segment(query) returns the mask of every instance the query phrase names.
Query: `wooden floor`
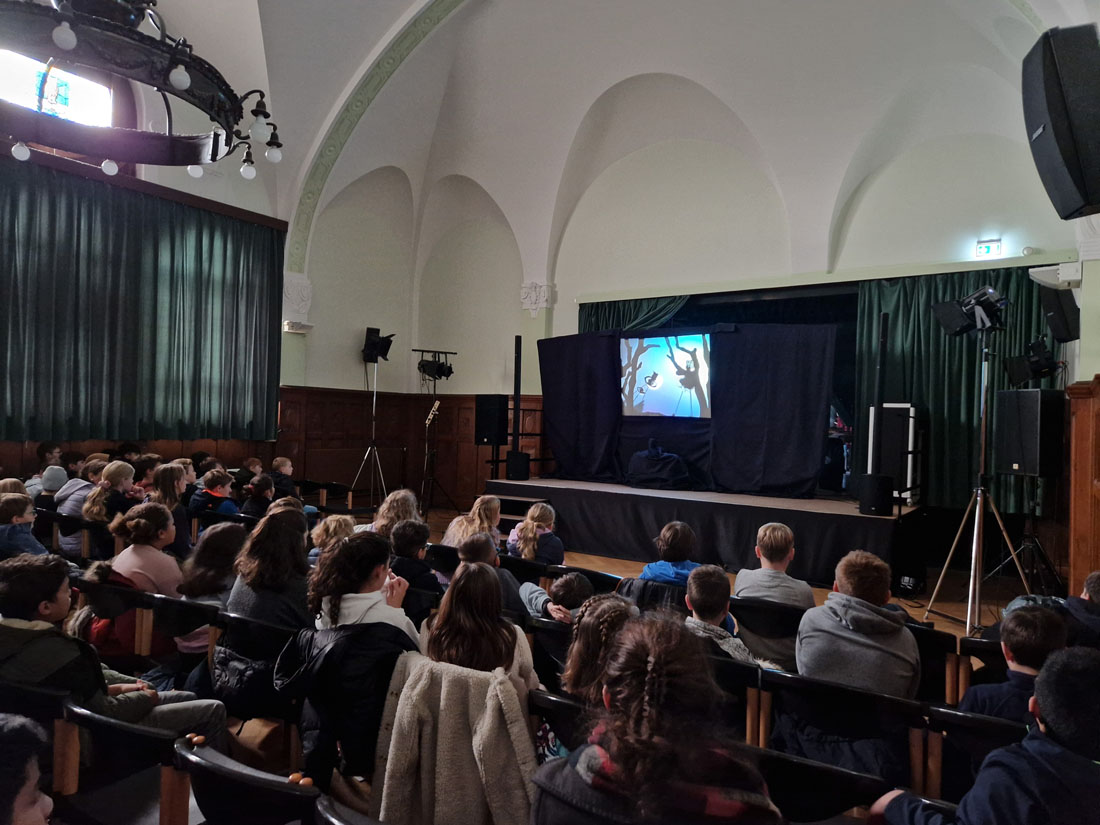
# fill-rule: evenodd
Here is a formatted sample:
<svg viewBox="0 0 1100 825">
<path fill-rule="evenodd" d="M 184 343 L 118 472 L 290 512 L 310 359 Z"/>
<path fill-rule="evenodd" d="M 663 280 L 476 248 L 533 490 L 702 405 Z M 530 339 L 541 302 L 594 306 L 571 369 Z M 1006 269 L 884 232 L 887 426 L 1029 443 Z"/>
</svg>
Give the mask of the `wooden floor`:
<svg viewBox="0 0 1100 825">
<path fill-rule="evenodd" d="M 965 634 L 961 620 L 965 619 L 968 575 L 963 571 L 949 570 L 936 604 L 937 609 L 960 620 L 956 622 L 934 615 L 929 615 L 928 620 L 934 622 L 935 628 L 961 636 Z M 983 603 L 982 624 L 988 626 L 1000 620 L 1000 610 L 1013 598 L 1023 592 L 1020 581 L 1007 575 L 984 584 L 982 592 Z M 638 576 L 645 563 L 566 551 L 566 564 L 600 571 L 626 577 Z M 924 612 L 940 572 L 938 568 L 928 570 L 928 591 L 916 599 L 895 597 L 890 601 L 901 606 L 915 619 L 924 620 Z M 428 519 L 432 530 L 431 541 L 439 541 L 451 520 L 457 513 L 453 511 L 432 510 Z M 824 588 L 813 588 L 817 604 L 823 604 L 829 591 Z M 736 578 L 732 572 L 729 576 L 732 586 Z"/>
</svg>

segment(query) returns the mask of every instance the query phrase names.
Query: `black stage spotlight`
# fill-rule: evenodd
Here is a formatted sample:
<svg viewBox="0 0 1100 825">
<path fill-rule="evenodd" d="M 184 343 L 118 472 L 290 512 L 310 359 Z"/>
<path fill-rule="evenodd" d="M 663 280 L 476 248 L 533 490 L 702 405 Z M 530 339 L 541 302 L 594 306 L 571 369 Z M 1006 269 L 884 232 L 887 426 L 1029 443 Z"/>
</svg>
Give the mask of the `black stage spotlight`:
<svg viewBox="0 0 1100 825">
<path fill-rule="evenodd" d="M 388 360 L 388 353 L 391 347 L 394 334 L 381 336 L 379 328 L 367 327 L 364 346 L 362 350 L 362 357 L 364 362 L 377 364 L 379 359 Z"/>
<path fill-rule="evenodd" d="M 1061 367 L 1047 345 L 1045 338 L 1041 337 L 1028 345 L 1026 355 L 1015 356 L 1005 359 L 1005 368 L 1010 382 L 1013 386 L 1018 387 L 1031 381 L 1056 374 Z"/>
<path fill-rule="evenodd" d="M 1001 312 L 1007 302 L 990 286 L 986 286 L 960 300 L 933 304 L 932 309 L 937 320 L 948 334 L 955 336 L 975 330 L 989 329 L 997 327 Z"/>
<path fill-rule="evenodd" d="M 429 359 L 421 359 L 418 364 L 418 372 L 426 378 L 431 380 L 448 379 L 454 372 L 453 368 L 448 362 Z"/>
</svg>

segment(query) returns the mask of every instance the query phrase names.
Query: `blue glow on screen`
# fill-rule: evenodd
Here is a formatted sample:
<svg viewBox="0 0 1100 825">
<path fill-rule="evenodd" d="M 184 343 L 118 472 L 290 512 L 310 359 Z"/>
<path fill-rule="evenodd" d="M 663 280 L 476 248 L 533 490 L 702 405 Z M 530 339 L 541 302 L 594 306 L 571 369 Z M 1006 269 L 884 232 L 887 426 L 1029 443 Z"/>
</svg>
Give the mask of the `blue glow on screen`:
<svg viewBox="0 0 1100 825">
<path fill-rule="evenodd" d="M 639 338 L 622 338 L 620 344 L 621 374 L 621 392 L 624 415 L 710 418 L 710 334 L 697 334 Z"/>
</svg>

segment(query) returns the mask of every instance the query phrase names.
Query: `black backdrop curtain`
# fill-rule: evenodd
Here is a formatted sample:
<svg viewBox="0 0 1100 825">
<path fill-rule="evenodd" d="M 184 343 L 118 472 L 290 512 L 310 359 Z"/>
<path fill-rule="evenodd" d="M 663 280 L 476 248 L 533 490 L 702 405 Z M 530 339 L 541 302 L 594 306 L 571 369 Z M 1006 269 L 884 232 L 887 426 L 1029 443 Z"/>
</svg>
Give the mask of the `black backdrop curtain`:
<svg viewBox="0 0 1100 825">
<path fill-rule="evenodd" d="M 579 480 L 621 481 L 628 456 L 645 448 L 649 438 L 656 438 L 663 448 L 684 457 L 697 488 L 796 496 L 812 495 L 822 463 L 832 371 L 835 328 L 828 325 L 739 325 L 712 333 L 711 371 L 712 419 L 621 417 L 619 332 L 590 333 L 542 340 L 538 343 L 544 400 L 544 427 L 561 477 Z"/>
<path fill-rule="evenodd" d="M 1027 344 L 1046 333 L 1037 285 L 1030 280 L 1026 268 L 1004 268 L 861 282 L 857 328 L 859 429 L 856 444 L 856 473 L 866 469 L 866 423 L 872 401 L 880 312 L 890 313 L 884 392 L 885 402 L 910 402 L 924 415 L 924 481 L 921 493 L 922 502 L 932 506 L 964 508 L 969 500 L 977 467 L 980 365 L 976 335 L 948 336 L 932 315 L 932 304 L 962 298 L 988 284 L 1010 302 L 1001 317 L 1005 328 L 990 339 L 994 355 L 990 370 L 990 402 L 994 416 L 996 390 L 1010 388 L 1002 365 L 1005 357 L 1025 353 Z M 995 476 L 990 488 L 1001 511 L 1014 512 L 1022 510 L 1019 487 L 1012 479 Z M 992 416 L 989 425 L 989 468 L 994 467 Z"/>
<path fill-rule="evenodd" d="M 0 439 L 19 440 L 112 438 L 274 438 L 277 409 L 284 232 L 44 168 L 0 158 L 0 282 L 3 286 L 6 322 L 0 338 L 0 367 L 3 371 Z"/>
<path fill-rule="evenodd" d="M 578 328 L 581 333 L 611 330 L 642 330 L 653 329 L 667 325 L 676 313 L 686 305 L 690 296 L 675 296 L 583 303 L 579 305 Z"/>
</svg>

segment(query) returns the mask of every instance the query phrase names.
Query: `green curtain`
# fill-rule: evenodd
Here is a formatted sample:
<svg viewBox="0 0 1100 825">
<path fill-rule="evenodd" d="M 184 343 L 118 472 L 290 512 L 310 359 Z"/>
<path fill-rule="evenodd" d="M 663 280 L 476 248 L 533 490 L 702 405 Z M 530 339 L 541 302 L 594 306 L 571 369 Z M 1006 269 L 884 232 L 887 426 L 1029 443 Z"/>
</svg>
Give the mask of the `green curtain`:
<svg viewBox="0 0 1100 825">
<path fill-rule="evenodd" d="M 1027 344 L 1046 333 L 1037 285 L 1030 280 L 1026 268 L 1006 268 L 861 282 L 857 326 L 857 421 L 855 471 L 860 474 L 866 467 L 866 439 L 868 410 L 873 401 L 880 312 L 890 314 L 883 401 L 912 403 L 921 411 L 924 428 L 924 475 L 921 496 L 923 503 L 933 506 L 964 508 L 969 500 L 977 471 L 980 362 L 976 335 L 948 336 L 932 315 L 932 304 L 964 297 L 988 284 L 1010 302 L 1001 316 L 1005 329 L 991 336 L 990 391 L 991 412 L 995 414 L 995 391 L 1010 388 L 1003 366 L 1004 358 L 1025 353 Z M 1022 511 L 1021 487 L 1014 479 L 994 476 L 993 419 L 990 415 L 987 469 L 993 479 L 989 487 L 1002 513 Z"/>
<path fill-rule="evenodd" d="M 2 372 L 0 440 L 160 439 L 226 438 L 267 439 L 275 437 L 280 351 L 283 232 L 27 163 L 0 157 L 0 275 L 6 320 L 0 339 L 0 368 Z"/>
<path fill-rule="evenodd" d="M 642 330 L 658 328 L 668 323 L 687 302 L 690 296 L 679 296 L 635 299 L 586 303 L 580 304 L 578 328 L 581 333 L 611 330 Z"/>
</svg>

